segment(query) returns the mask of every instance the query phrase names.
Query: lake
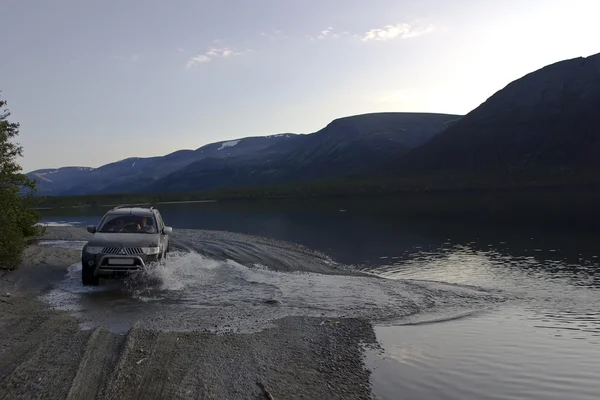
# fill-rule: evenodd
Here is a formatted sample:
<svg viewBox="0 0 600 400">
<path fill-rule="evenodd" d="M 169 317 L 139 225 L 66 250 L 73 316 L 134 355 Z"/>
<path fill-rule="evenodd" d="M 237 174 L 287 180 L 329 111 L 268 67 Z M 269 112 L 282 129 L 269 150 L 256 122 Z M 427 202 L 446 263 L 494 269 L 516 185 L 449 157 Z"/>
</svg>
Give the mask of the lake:
<svg viewBox="0 0 600 400">
<path fill-rule="evenodd" d="M 204 258 L 192 259 L 181 256 L 175 261 L 187 267 L 172 284 L 181 284 L 182 275 L 192 280 L 189 269 L 202 263 L 205 283 L 189 286 L 189 296 L 181 295 L 176 300 L 195 308 L 246 301 L 249 297 L 266 298 L 277 297 L 293 311 L 310 315 L 316 309 L 323 315 L 372 315 L 383 351 L 366 350 L 366 362 L 371 371 L 374 394 L 382 399 L 597 399 L 600 392 L 600 255 L 599 236 L 593 232 L 580 233 L 563 228 L 555 229 L 525 224 L 497 224 L 476 219 L 414 217 L 374 202 L 335 199 L 324 201 L 281 201 L 241 203 L 169 204 L 159 206 L 166 223 L 182 233 L 181 242 L 189 249 L 204 253 Z M 329 262 L 385 279 L 382 283 L 311 273 L 303 275 L 267 272 L 261 266 L 310 264 L 309 271 L 316 271 Z M 105 210 L 81 209 L 44 210 L 42 222 L 96 224 Z M 236 259 L 215 275 L 212 259 Z M 125 306 L 121 316 L 126 320 L 129 311 Z"/>
</svg>

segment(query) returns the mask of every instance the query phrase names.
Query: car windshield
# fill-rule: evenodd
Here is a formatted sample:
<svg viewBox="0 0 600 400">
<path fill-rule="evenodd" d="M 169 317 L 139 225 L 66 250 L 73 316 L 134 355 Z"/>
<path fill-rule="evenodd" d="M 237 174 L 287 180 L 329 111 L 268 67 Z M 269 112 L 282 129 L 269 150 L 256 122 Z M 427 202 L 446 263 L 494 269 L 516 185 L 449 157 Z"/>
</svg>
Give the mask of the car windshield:
<svg viewBox="0 0 600 400">
<path fill-rule="evenodd" d="M 114 216 L 107 216 L 98 230 L 98 232 L 105 233 L 156 233 L 157 230 L 155 221 L 153 217 L 129 215 L 118 215 Z"/>
</svg>

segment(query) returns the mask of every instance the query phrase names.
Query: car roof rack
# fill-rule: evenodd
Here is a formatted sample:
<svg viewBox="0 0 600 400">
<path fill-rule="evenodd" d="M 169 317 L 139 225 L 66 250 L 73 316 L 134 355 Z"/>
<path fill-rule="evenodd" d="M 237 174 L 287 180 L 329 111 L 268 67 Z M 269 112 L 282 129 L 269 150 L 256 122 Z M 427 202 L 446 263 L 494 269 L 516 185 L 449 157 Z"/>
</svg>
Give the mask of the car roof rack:
<svg viewBox="0 0 600 400">
<path fill-rule="evenodd" d="M 137 207 L 134 205 L 119 205 L 114 207 L 109 211 L 111 211 L 116 210 L 124 208 L 145 208 L 143 207 Z M 155 210 L 156 209 L 152 206 L 150 206 L 149 209 L 151 211 Z"/>
</svg>

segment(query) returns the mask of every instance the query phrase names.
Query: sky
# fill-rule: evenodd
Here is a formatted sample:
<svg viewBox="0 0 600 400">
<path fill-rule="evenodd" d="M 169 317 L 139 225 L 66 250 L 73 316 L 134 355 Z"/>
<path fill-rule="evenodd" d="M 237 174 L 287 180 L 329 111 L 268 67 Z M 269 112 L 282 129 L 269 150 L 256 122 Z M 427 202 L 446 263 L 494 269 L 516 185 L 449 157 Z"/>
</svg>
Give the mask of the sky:
<svg viewBox="0 0 600 400">
<path fill-rule="evenodd" d="M 99 166 L 125 158 L 164 155 L 180 149 L 195 149 L 209 143 L 243 137 L 287 133 L 313 133 L 338 117 L 374 112 L 430 112 L 466 114 L 512 81 L 547 64 L 600 52 L 600 0 L 206 0 L 0 0 L 3 42 L 0 54 L 0 97 L 8 102 L 12 122 L 20 122 L 19 143 L 24 147 L 24 157 L 19 160 L 24 172 L 66 166 Z"/>
</svg>

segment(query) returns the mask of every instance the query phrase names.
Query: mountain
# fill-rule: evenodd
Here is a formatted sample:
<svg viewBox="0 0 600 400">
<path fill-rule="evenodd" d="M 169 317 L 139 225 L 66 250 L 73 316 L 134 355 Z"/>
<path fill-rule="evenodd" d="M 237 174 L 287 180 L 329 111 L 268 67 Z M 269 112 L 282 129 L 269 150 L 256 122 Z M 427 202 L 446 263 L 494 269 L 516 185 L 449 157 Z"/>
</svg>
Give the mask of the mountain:
<svg viewBox="0 0 600 400">
<path fill-rule="evenodd" d="M 159 179 L 182 168 L 191 163 L 205 158 L 218 159 L 225 159 L 253 153 L 280 142 L 284 142 L 297 135 L 291 134 L 279 134 L 262 137 L 251 137 L 219 142 L 206 145 L 196 150 L 182 150 L 160 157 L 138 158 L 129 158 L 102 166 L 98 168 L 76 168 L 70 167 L 53 170 L 38 170 L 26 174 L 37 181 L 38 195 L 77 195 L 107 193 L 124 193 L 138 191 Z"/>
<path fill-rule="evenodd" d="M 460 176 L 494 174 L 499 177 L 527 175 L 528 179 L 537 180 L 541 175 L 560 174 L 566 179 L 580 173 L 589 175 L 600 168 L 600 53 L 586 58 L 582 57 L 558 62 L 526 75 L 503 88 L 474 110 L 426 143 L 414 149 L 388 166 L 388 171 L 405 176 L 431 176 L 439 174 Z"/>
<path fill-rule="evenodd" d="M 139 193 L 156 192 L 187 192 L 209 189 L 226 188 L 306 181 L 316 179 L 344 177 L 368 173 L 425 142 L 461 117 L 456 115 L 421 113 L 372 113 L 336 119 L 318 132 L 303 135 L 283 134 L 260 137 L 251 137 L 209 144 L 196 150 L 182 150 L 162 157 L 140 158 L 130 158 L 85 171 L 68 179 L 40 180 L 41 171 L 30 172 L 29 177 L 38 178 L 38 192 L 43 195 L 67 195 Z"/>
<path fill-rule="evenodd" d="M 88 167 L 61 167 L 63 168 L 37 170 L 27 174 L 28 177 L 37 181 L 38 193 L 46 195 L 57 194 L 62 193 L 63 191 L 80 182 L 88 176 L 93 169 Z"/>
<path fill-rule="evenodd" d="M 186 192 L 213 189 L 254 186 L 342 177 L 368 173 L 415 147 L 424 143 L 460 117 L 455 115 L 420 113 L 375 113 L 352 116 L 335 120 L 319 131 L 312 134 L 295 137 L 291 140 L 268 147 L 253 154 L 227 159 L 206 158 L 193 163 L 164 177 L 142 190 L 150 192 Z"/>
</svg>

